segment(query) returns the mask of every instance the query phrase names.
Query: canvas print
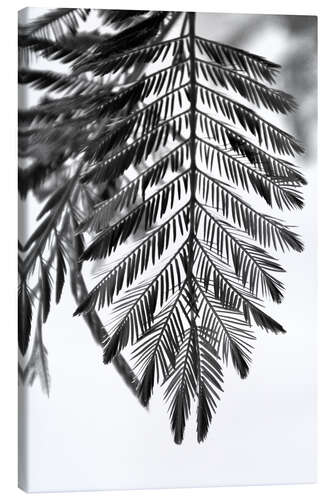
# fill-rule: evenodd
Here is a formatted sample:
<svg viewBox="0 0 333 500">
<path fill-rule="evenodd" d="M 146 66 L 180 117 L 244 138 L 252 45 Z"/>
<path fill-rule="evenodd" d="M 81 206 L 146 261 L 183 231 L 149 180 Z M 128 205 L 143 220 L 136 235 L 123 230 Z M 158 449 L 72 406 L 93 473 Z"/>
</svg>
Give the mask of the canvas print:
<svg viewBox="0 0 333 500">
<path fill-rule="evenodd" d="M 19 355 L 19 484 L 25 491 L 56 491 L 307 482 L 315 481 L 315 262 L 316 72 L 316 17 L 305 16 L 241 15 L 210 13 L 69 8 L 40 9 L 28 8 L 19 13 L 18 39 L 19 69 L 18 149 L 19 233 L 18 341 Z"/>
</svg>

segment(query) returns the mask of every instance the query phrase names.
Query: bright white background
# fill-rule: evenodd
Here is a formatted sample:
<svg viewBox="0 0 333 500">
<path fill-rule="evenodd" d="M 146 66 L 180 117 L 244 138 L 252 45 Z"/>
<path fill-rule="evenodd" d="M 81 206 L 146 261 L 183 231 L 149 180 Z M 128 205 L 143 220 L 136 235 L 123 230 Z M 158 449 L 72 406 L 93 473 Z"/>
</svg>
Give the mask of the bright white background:
<svg viewBox="0 0 333 500">
<path fill-rule="evenodd" d="M 320 191 L 319 195 L 320 247 L 319 262 L 320 266 L 320 349 L 321 353 L 319 363 L 320 386 L 319 455 L 319 484 L 311 486 L 266 487 L 241 489 L 207 490 L 204 495 L 216 499 L 222 494 L 231 499 L 238 498 L 245 494 L 250 498 L 263 498 L 268 496 L 273 499 L 288 494 L 294 498 L 329 498 L 330 494 L 332 436 L 330 428 L 332 413 L 330 407 L 331 391 L 331 360 L 332 346 L 330 316 L 330 301 L 332 294 L 330 285 L 331 271 L 328 265 L 330 254 L 329 235 L 332 231 L 330 199 L 330 187 L 332 179 L 329 149 L 331 142 L 329 135 L 327 113 L 329 109 L 328 92 L 331 85 L 327 72 L 332 44 L 330 29 L 331 13 L 324 9 L 319 9 L 320 4 L 306 6 L 306 2 L 280 2 L 277 10 L 268 7 L 262 2 L 251 1 L 251 6 L 244 2 L 234 1 L 229 7 L 220 3 L 206 1 L 204 6 L 196 2 L 169 2 L 167 8 L 172 9 L 219 10 L 237 12 L 247 12 L 293 14 L 320 14 L 319 27 L 321 50 L 326 44 L 326 52 L 320 50 L 320 66 L 326 69 L 325 76 L 321 74 L 319 91 L 321 117 L 319 138 L 320 164 Z M 16 172 L 15 130 L 16 94 L 15 54 L 16 38 L 16 9 L 26 6 L 19 2 L 13 2 L 2 13 L 1 31 L 5 41 L 1 45 L 6 58 L 2 63 L 2 82 L 7 84 L 5 89 L 1 91 L 2 101 L 7 107 L 3 112 L 1 123 L 4 129 L 0 136 L 7 134 L 1 149 L 2 155 L 3 183 L 1 201 L 4 205 L 1 212 L 3 216 L 3 239 L 2 243 L 3 281 L 1 288 L 4 295 L 0 303 L 4 306 L 2 316 L 1 368 L 3 372 L 1 376 L 6 395 L 3 399 L 2 406 L 7 412 L 1 412 L 3 420 L 0 427 L 4 436 L 0 441 L 4 459 L 1 469 L 2 477 L 0 486 L 4 494 L 18 496 L 24 495 L 16 489 L 16 352 L 15 323 L 16 285 L 14 277 L 16 273 L 16 186 L 15 182 Z M 178 492 L 172 491 L 117 492 L 112 493 L 113 497 L 126 499 L 135 498 L 168 498 L 170 494 L 187 498 L 197 498 L 203 494 L 202 490 L 183 490 Z M 138 5 L 133 2 L 125 2 L 121 5 L 125 8 L 164 8 L 159 3 L 143 2 Z M 42 1 L 39 6 L 73 6 L 73 3 L 63 1 L 61 5 Z M 100 2 L 95 7 L 110 7 L 107 2 Z M 80 6 L 93 6 L 88 2 L 80 2 Z M 90 498 L 95 497 L 96 493 L 81 495 Z"/>
</svg>

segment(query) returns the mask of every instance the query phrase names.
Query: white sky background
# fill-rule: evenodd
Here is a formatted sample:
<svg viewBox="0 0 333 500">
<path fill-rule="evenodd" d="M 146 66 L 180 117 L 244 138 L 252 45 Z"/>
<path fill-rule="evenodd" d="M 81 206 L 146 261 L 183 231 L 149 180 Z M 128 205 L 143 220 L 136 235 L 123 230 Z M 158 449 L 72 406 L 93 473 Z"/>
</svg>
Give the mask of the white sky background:
<svg viewBox="0 0 333 500">
<path fill-rule="evenodd" d="M 43 335 L 48 350 L 51 376 L 51 394 L 48 400 L 37 383 L 26 391 L 27 403 L 27 453 L 29 489 L 33 491 L 163 487 L 310 482 L 315 479 L 315 373 L 316 279 L 315 275 L 316 249 L 316 192 L 314 100 L 313 91 L 306 94 L 306 103 L 300 102 L 297 89 L 286 86 L 292 79 L 283 69 L 277 87 L 295 95 L 308 126 L 305 133 L 307 157 L 298 161 L 304 165 L 309 186 L 305 190 L 305 209 L 301 212 L 288 214 L 288 223 L 298 227 L 305 243 L 305 252 L 281 256 L 281 262 L 288 272 L 282 277 L 286 287 L 285 299 L 282 305 L 268 307 L 268 312 L 287 328 L 287 335 L 277 336 L 259 331 L 253 358 L 253 365 L 248 379 L 241 381 L 232 368 L 226 369 L 224 391 L 206 441 L 201 445 L 196 444 L 194 410 L 187 428 L 183 444 L 179 447 L 173 443 L 166 406 L 161 391 L 155 391 L 148 411 L 141 408 L 112 367 L 102 365 L 101 349 L 95 345 L 83 320 L 72 316 L 75 305 L 67 286 L 60 305 L 52 309 Z M 300 56 L 311 46 L 311 38 L 305 34 L 289 36 L 286 16 L 275 16 L 198 14 L 197 24 L 199 35 L 230 43 L 283 64 L 292 51 Z M 296 126 L 288 119 L 280 122 L 273 114 L 274 122 L 293 133 Z M 310 75 L 314 74 L 313 56 L 309 50 L 305 65 Z M 248 29 L 248 37 L 236 39 Z M 33 9 L 37 16 L 42 11 Z"/>
</svg>

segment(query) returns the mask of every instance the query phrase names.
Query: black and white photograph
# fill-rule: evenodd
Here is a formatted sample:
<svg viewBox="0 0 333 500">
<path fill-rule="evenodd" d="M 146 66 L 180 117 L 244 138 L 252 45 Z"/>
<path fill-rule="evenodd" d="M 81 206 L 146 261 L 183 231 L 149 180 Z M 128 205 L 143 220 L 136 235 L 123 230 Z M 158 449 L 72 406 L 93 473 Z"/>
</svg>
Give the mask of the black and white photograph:
<svg viewBox="0 0 333 500">
<path fill-rule="evenodd" d="M 299 15 L 241 14 L 167 11 L 29 7 L 18 12 L 18 279 L 19 487 L 27 492 L 41 492 L 314 483 L 316 475 L 316 389 L 317 115 L 317 16 Z"/>
</svg>

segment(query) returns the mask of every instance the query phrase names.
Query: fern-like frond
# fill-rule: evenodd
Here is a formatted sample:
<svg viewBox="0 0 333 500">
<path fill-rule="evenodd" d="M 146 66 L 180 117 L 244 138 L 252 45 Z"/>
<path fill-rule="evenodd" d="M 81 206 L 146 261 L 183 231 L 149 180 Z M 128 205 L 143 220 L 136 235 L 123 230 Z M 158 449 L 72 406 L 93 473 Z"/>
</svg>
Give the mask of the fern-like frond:
<svg viewBox="0 0 333 500">
<path fill-rule="evenodd" d="M 262 83 L 244 74 L 242 74 L 233 69 L 230 69 L 198 58 L 196 61 L 196 67 L 198 75 L 203 77 L 207 81 L 215 85 L 223 87 L 227 90 L 231 90 L 237 93 L 247 100 L 259 107 L 263 106 L 271 111 L 285 114 L 296 110 L 296 104 L 292 96 L 284 92 L 268 87 Z"/>
<path fill-rule="evenodd" d="M 184 313 L 189 328 L 188 312 L 188 299 L 186 299 L 187 287 L 187 281 L 184 281 L 178 292 L 158 314 L 152 328 L 145 333 L 140 339 L 133 353 L 133 357 L 135 360 L 135 368 L 138 372 L 140 376 L 139 391 L 142 399 L 147 405 L 153 392 L 154 384 L 166 378 L 175 364 L 176 356 L 184 339 Z"/>
<path fill-rule="evenodd" d="M 189 186 L 189 180 L 188 171 L 185 171 L 169 182 L 162 187 L 152 195 L 137 206 L 124 216 L 99 233 L 86 249 L 82 256 L 82 260 L 94 260 L 107 257 L 120 244 L 124 243 L 130 236 L 136 234 L 142 222 L 146 232 L 155 224 L 158 219 L 162 218 L 170 205 L 173 205 L 175 199 L 180 200 L 183 195 L 187 193 Z"/>
<path fill-rule="evenodd" d="M 298 252 L 303 251 L 303 245 L 298 236 L 280 221 L 255 210 L 247 203 L 239 197 L 223 183 L 201 171 L 198 171 L 198 189 L 206 202 L 211 202 L 213 207 L 217 212 L 221 212 L 224 217 L 231 218 L 232 222 L 245 231 L 252 237 L 258 240 L 261 245 L 268 247 L 272 245 L 275 249 L 280 248 L 284 251 L 292 249 Z"/>
<path fill-rule="evenodd" d="M 204 301 L 201 327 L 202 335 L 216 351 L 221 351 L 223 360 L 227 365 L 230 355 L 234 366 L 241 378 L 246 378 L 249 372 L 250 357 L 253 346 L 249 343 L 256 339 L 249 331 L 249 327 L 241 312 L 223 307 L 221 303 L 210 290 L 205 288 L 199 281 L 196 281 L 197 286 Z"/>
<path fill-rule="evenodd" d="M 97 159 L 106 154 L 106 159 L 100 161 L 86 173 L 82 177 L 82 182 L 94 181 L 96 183 L 108 181 L 111 171 L 113 180 L 123 174 L 131 165 L 135 166 L 139 165 L 142 161 L 146 161 L 151 154 L 156 152 L 161 146 L 165 146 L 169 139 L 176 139 L 177 135 L 182 128 L 187 129 L 189 125 L 188 110 L 183 112 L 159 124 L 141 137 L 135 140 L 115 153 L 108 154 L 112 148 L 112 141 L 106 132 L 97 150 L 92 150 L 86 153 L 87 159 Z M 89 157 L 91 153 L 93 158 Z"/>
<path fill-rule="evenodd" d="M 32 385 L 36 377 L 38 377 L 40 381 L 42 390 L 49 396 L 50 394 L 50 378 L 48 362 L 48 353 L 46 348 L 43 342 L 42 331 L 42 309 L 41 304 L 37 313 L 36 330 L 34 341 L 30 358 L 27 365 L 25 369 L 30 385 Z"/>
<path fill-rule="evenodd" d="M 171 53 L 173 57 L 183 56 L 185 49 L 186 37 L 182 37 L 154 43 L 151 43 L 147 46 L 131 49 L 126 48 L 120 52 L 115 48 L 113 37 L 110 37 L 110 40 L 106 40 L 85 57 L 81 58 L 80 62 L 76 62 L 76 68 L 80 71 L 93 71 L 98 75 L 102 75 L 115 73 L 120 70 L 127 71 L 133 67 L 139 65 L 145 65 L 157 61 L 164 62 Z"/>
<path fill-rule="evenodd" d="M 30 332 L 32 296 L 28 281 L 37 267 L 40 278 L 42 321 L 48 318 L 53 280 L 50 265 L 55 268 L 55 298 L 59 303 L 69 266 L 72 290 L 78 305 L 74 315 L 84 314 L 87 324 L 98 324 L 98 340 L 102 340 L 105 364 L 118 358 L 122 350 L 127 348 L 135 366 L 126 372 L 137 374 L 136 389 L 142 404 L 147 405 L 157 384 L 164 384 L 175 443 L 181 443 L 193 403 L 197 403 L 197 438 L 200 443 L 205 439 L 222 390 L 223 366 L 230 361 L 241 378 L 248 377 L 255 331 L 283 333 L 286 329 L 264 311 L 265 300 L 282 302 L 284 286 L 277 276 L 283 270 L 272 252 L 303 251 L 303 243 L 290 225 L 270 214 L 272 209 L 292 211 L 304 207 L 300 189 L 307 181 L 289 159 L 303 152 L 303 147 L 295 138 L 262 115 L 261 109 L 285 115 L 297 109 L 294 97 L 273 87 L 280 66 L 255 54 L 197 36 L 195 26 L 195 14 L 145 11 L 98 11 L 104 32 L 75 33 L 82 10 L 64 9 L 43 18 L 20 34 L 21 54 L 34 54 L 64 63 L 69 71 L 65 73 L 20 69 L 19 83 L 57 94 L 44 99 L 32 109 L 20 112 L 20 154 L 25 158 L 33 156 L 38 144 L 54 148 L 50 156 L 59 160 L 48 171 L 63 176 L 58 188 L 49 194 L 39 215 L 40 223 L 20 251 L 27 256 L 19 262 L 21 279 L 20 300 L 25 313 L 20 342 L 21 350 L 26 351 Z M 79 271 L 86 261 L 105 261 L 99 270 L 97 283 L 86 293 L 78 293 L 70 263 L 72 250 L 62 232 L 64 225 L 76 255 L 81 254 L 74 268 Z M 36 160 L 30 170 L 20 172 L 21 179 L 29 179 L 24 195 L 45 179 Z M 110 323 L 103 329 L 96 311 L 110 309 Z M 68 175 L 63 165 L 75 160 L 81 163 L 73 178 Z M 182 15 L 180 26 L 173 22 Z M 46 256 L 48 242 L 52 251 Z"/>
<path fill-rule="evenodd" d="M 197 414 L 197 436 L 199 444 L 206 438 L 212 418 L 217 406 L 217 402 L 220 398 L 219 393 L 222 391 L 223 377 L 221 362 L 217 352 L 205 337 L 199 334 L 196 346 L 197 354 L 197 364 L 198 368 L 197 379 L 197 391 L 198 395 Z"/>
<path fill-rule="evenodd" d="M 31 37 L 32 36 L 40 36 L 46 39 L 52 37 L 58 38 L 63 36 L 67 29 L 71 34 L 76 33 L 80 21 L 85 21 L 91 9 L 65 8 L 59 8 L 57 9 L 53 9 L 24 26 L 20 26 L 19 30 L 23 35 Z"/>
<path fill-rule="evenodd" d="M 108 26 L 109 25 L 117 27 L 122 27 L 140 20 L 148 15 L 150 11 L 140 10 L 119 10 L 99 9 L 98 14 L 101 18 L 104 25 Z"/>
<path fill-rule="evenodd" d="M 181 443 L 193 399 L 197 399 L 197 436 L 199 442 L 205 439 L 222 387 L 222 361 L 227 365 L 229 358 L 242 379 L 248 376 L 254 335 L 250 329 L 257 328 L 281 334 L 285 328 L 263 311 L 263 300 L 269 298 L 278 303 L 282 301 L 283 285 L 275 275 L 284 271 L 267 249 L 303 251 L 303 243 L 289 226 L 246 201 L 238 191 L 258 195 L 268 206 L 291 210 L 304 207 L 299 189 L 305 182 L 304 176 L 284 156 L 291 157 L 303 152 L 302 146 L 290 135 L 262 117 L 254 108 L 263 107 L 271 111 L 285 114 L 296 109 L 294 98 L 263 83 L 273 84 L 279 67 L 266 59 L 226 45 L 203 39 L 195 34 L 193 13 L 187 16 L 189 31 L 182 30 L 180 37 L 156 42 L 153 37 L 135 48 L 123 45 L 122 34 L 114 47 L 105 40 L 78 63 L 100 75 L 156 63 L 162 66 L 126 88 L 119 87 L 110 100 L 102 93 L 88 105 L 110 124 L 90 142 L 84 157 L 90 165 L 81 178 L 81 182 L 99 185 L 119 178 L 131 167 L 141 167 L 137 175 L 96 207 L 89 217 L 81 222 L 79 230 L 97 233 L 83 253 L 82 259 L 105 259 L 137 237 L 139 226 L 147 233 L 119 257 L 81 304 L 76 313 L 107 307 L 111 308 L 111 327 L 105 342 L 104 361 L 108 362 L 126 346 L 132 346 L 136 369 L 140 376 L 139 389 L 142 400 L 147 404 L 158 381 L 167 384 L 166 394 L 175 441 Z M 185 242 L 173 252 L 166 265 L 162 265 L 164 254 L 172 252 L 178 230 Z M 143 21 L 124 17 L 130 41 L 133 27 Z M 237 95 L 249 101 L 250 107 L 237 100 Z M 248 140 L 239 129 L 252 138 Z"/>
<path fill-rule="evenodd" d="M 294 137 L 272 124 L 262 118 L 250 108 L 239 103 L 233 99 L 203 85 L 199 85 L 199 95 L 202 103 L 217 112 L 222 114 L 236 125 L 241 125 L 245 131 L 248 131 L 258 139 L 260 145 L 264 144 L 266 148 L 272 148 L 274 153 L 290 155 L 298 154 L 303 152 L 303 148 L 299 144 Z M 220 121 L 217 125 L 221 126 Z"/>
<path fill-rule="evenodd" d="M 226 67 L 230 66 L 236 70 L 242 71 L 249 74 L 253 77 L 265 80 L 272 84 L 275 82 L 276 75 L 280 68 L 278 64 L 269 61 L 262 57 L 250 53 L 238 48 L 233 47 L 200 37 L 196 35 L 196 44 L 201 54 L 207 56 L 214 62 Z"/>
<path fill-rule="evenodd" d="M 129 287 L 140 275 L 146 271 L 149 266 L 154 266 L 171 244 L 175 244 L 180 235 L 184 236 L 188 226 L 188 203 L 180 209 L 170 218 L 155 229 L 151 231 L 135 245 L 133 249 L 125 256 L 120 258 L 118 263 L 113 266 L 111 270 L 106 273 L 101 280 L 89 293 L 85 299 L 74 314 L 79 314 L 84 313 L 94 308 L 100 309 L 111 304 L 114 296 L 118 294 L 124 287 Z"/>
<path fill-rule="evenodd" d="M 221 258 L 226 257 L 227 261 L 232 263 L 236 274 L 240 277 L 244 285 L 248 284 L 251 292 L 258 296 L 269 297 L 275 302 L 280 303 L 282 299 L 283 284 L 269 273 L 274 272 L 284 272 L 279 263 L 263 249 L 246 240 L 246 234 L 236 229 L 229 223 L 218 218 L 213 212 L 201 204 L 200 209 L 203 213 L 203 218 L 202 223 L 204 227 L 204 232 L 203 237 L 205 242 L 210 245 Z"/>
<path fill-rule="evenodd" d="M 176 172 L 180 166 L 185 164 L 189 157 L 189 141 L 184 141 L 160 159 L 151 165 L 147 167 L 131 181 L 127 183 L 124 187 L 118 190 L 116 194 L 104 202 L 97 205 L 94 210 L 80 225 L 80 231 L 99 231 L 110 224 L 110 220 L 114 213 L 119 210 L 128 209 L 135 204 L 139 196 L 144 200 L 146 190 L 153 187 L 161 182 L 167 174 Z"/>
<path fill-rule="evenodd" d="M 147 159 L 149 155 L 157 150 L 161 145 L 165 146 L 169 138 L 175 139 L 182 129 L 186 130 L 189 126 L 188 117 L 188 111 L 187 110 L 170 117 L 162 122 L 155 124 L 145 131 L 143 135 L 135 140 L 130 146 L 120 150 L 118 154 L 120 155 L 124 152 L 128 152 L 129 148 L 134 154 L 138 155 L 135 161 L 140 162 L 142 158 Z M 99 162 L 109 153 L 111 149 L 118 147 L 121 142 L 125 143 L 134 130 L 135 122 L 130 122 L 116 127 L 114 132 L 107 130 L 101 136 L 98 144 L 95 140 L 86 150 L 85 159 L 89 161 Z M 94 170 L 100 168 L 99 164 Z M 149 141 L 146 140 L 149 135 Z"/>
<path fill-rule="evenodd" d="M 115 303 L 113 317 L 113 325 L 110 332 L 110 337 L 106 342 L 104 353 L 104 363 L 110 362 L 115 355 L 128 344 L 129 340 L 133 344 L 139 337 L 139 336 L 152 326 L 155 311 L 158 305 L 162 307 L 165 302 L 170 298 L 170 294 L 175 292 L 176 288 L 181 286 L 183 280 L 186 273 L 186 247 L 188 243 L 187 238 L 162 268 L 156 274 L 153 279 L 145 280 L 136 286 L 125 292 L 124 296 Z"/>
<path fill-rule="evenodd" d="M 114 35 L 109 37 L 96 45 L 89 54 L 80 61 L 76 63 L 74 67 L 79 71 L 92 71 L 97 76 L 102 76 L 111 73 L 117 72 L 120 68 L 126 71 L 136 62 L 137 58 L 125 53 L 132 50 L 141 50 L 137 48 L 155 37 L 161 32 L 162 26 L 167 16 L 168 12 L 157 12 L 150 15 L 150 16 L 141 20 L 133 26 L 131 26 L 124 30 L 119 31 Z M 150 50 L 148 46 L 146 50 L 146 57 L 147 61 L 141 59 L 142 63 L 150 62 L 157 54 L 148 54 Z M 118 55 L 125 52 L 123 57 Z"/>
<path fill-rule="evenodd" d="M 285 333 L 284 328 L 277 322 L 258 307 L 258 299 L 245 287 L 240 288 L 236 278 L 226 263 L 221 262 L 206 244 L 196 240 L 195 248 L 197 275 L 197 280 L 203 284 L 206 289 L 212 284 L 215 298 L 221 302 L 222 306 L 226 309 L 242 312 L 245 320 L 251 327 L 251 317 L 257 326 L 267 331 L 271 331 L 274 333 Z"/>
<path fill-rule="evenodd" d="M 253 192 L 261 197 L 271 206 L 275 203 L 279 209 L 285 208 L 290 209 L 303 208 L 303 200 L 300 194 L 294 186 L 290 186 L 286 183 L 281 182 L 281 179 L 277 180 L 254 168 L 253 166 L 242 159 L 242 160 L 220 148 L 212 145 L 206 141 L 200 138 L 199 147 L 200 158 L 205 158 L 205 163 L 212 171 L 213 165 L 218 167 L 218 171 L 221 178 L 225 178 L 233 183 L 237 186 L 241 186 L 245 191 L 249 192 L 251 187 Z M 210 160 L 207 164 L 207 158 Z"/>
<path fill-rule="evenodd" d="M 168 385 L 165 394 L 165 400 L 169 405 L 169 409 L 171 424 L 171 428 L 174 435 L 174 440 L 178 445 L 182 442 L 184 435 L 185 425 L 190 413 L 191 403 L 196 396 L 197 382 L 197 354 L 195 342 L 196 331 L 190 327 L 188 330 L 177 357 L 176 365 L 168 381 Z"/>
<path fill-rule="evenodd" d="M 222 145 L 226 148 L 231 148 L 232 151 L 250 162 L 249 163 L 264 172 L 267 176 L 276 180 L 283 184 L 298 187 L 298 186 L 307 184 L 302 174 L 298 171 L 294 165 L 282 158 L 273 156 L 269 153 L 249 141 L 234 129 L 228 127 L 226 123 L 221 124 L 211 116 L 205 116 L 211 123 L 217 125 L 214 128 L 213 137 L 219 137 Z"/>
<path fill-rule="evenodd" d="M 18 340 L 19 348 L 23 356 L 26 352 L 28 347 L 30 336 L 31 331 L 32 309 L 33 300 L 28 286 L 26 281 L 22 281 L 19 287 L 18 294 Z"/>
<path fill-rule="evenodd" d="M 19 31 L 18 42 L 18 49 L 19 63 L 22 65 L 27 65 L 35 59 L 41 57 L 53 61 L 58 61 L 71 67 L 81 58 L 84 53 L 88 50 L 99 40 L 104 36 L 97 32 L 84 32 L 60 35 L 58 39 L 45 38 L 41 36 L 27 35 Z"/>
<path fill-rule="evenodd" d="M 100 90 L 101 86 L 97 83 L 82 76 L 78 76 L 66 75 L 49 71 L 34 70 L 28 69 L 20 69 L 18 75 L 18 83 L 27 85 L 28 84 L 34 88 L 40 90 L 47 89 L 52 92 L 66 92 L 70 93 L 75 92 L 75 94 L 88 93 Z"/>
</svg>

